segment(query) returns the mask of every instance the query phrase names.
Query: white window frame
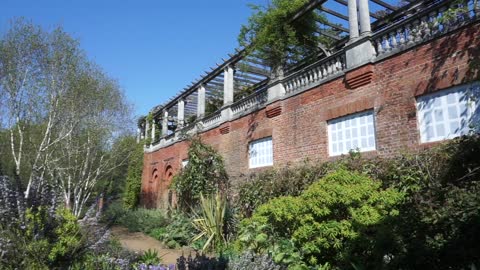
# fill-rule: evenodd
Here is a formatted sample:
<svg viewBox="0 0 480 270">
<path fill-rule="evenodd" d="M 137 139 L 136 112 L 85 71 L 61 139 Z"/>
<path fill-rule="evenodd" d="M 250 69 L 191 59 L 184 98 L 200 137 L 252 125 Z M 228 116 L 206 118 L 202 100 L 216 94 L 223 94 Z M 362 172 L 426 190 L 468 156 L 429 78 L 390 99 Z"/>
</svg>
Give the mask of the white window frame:
<svg viewBox="0 0 480 270">
<path fill-rule="evenodd" d="M 422 96 L 416 99 L 417 117 L 417 124 L 420 135 L 420 139 L 421 143 L 427 143 L 451 139 L 460 136 L 468 134 L 472 129 L 471 124 L 478 125 L 479 123 L 472 123 L 475 117 L 480 117 L 480 115 L 477 116 L 480 103 L 477 101 L 480 96 L 480 85 L 477 81 L 476 83 L 465 84 Z M 430 131 L 434 136 L 429 136 Z"/>
<path fill-rule="evenodd" d="M 371 110 L 365 111 L 344 116 L 327 121 L 328 131 L 328 138 L 329 156 L 337 156 L 347 154 L 352 150 L 357 150 L 361 152 L 372 151 L 376 150 L 376 133 L 375 114 L 373 109 Z M 365 139 L 365 146 L 362 145 Z M 369 119 L 371 116 L 371 122 Z"/>
<path fill-rule="evenodd" d="M 189 161 L 189 159 L 185 159 L 181 161 L 182 169 L 186 167 L 188 165 Z"/>
<path fill-rule="evenodd" d="M 249 142 L 249 168 L 257 168 L 269 166 L 273 165 L 273 137 L 266 137 L 256 140 Z"/>
</svg>

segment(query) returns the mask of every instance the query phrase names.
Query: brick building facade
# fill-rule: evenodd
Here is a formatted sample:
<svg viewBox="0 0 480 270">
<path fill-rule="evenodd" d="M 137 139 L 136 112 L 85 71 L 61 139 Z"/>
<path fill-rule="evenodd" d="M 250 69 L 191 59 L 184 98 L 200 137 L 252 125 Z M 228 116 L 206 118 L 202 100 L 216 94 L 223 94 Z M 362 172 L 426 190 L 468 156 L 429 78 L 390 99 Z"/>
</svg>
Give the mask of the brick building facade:
<svg viewBox="0 0 480 270">
<path fill-rule="evenodd" d="M 209 128 L 196 128 L 192 133 L 198 134 L 204 142 L 214 147 L 224 158 L 228 174 L 233 180 L 260 168 L 298 162 L 306 159 L 327 161 L 351 149 L 360 148 L 367 155 L 391 156 L 405 149 L 418 149 L 428 147 L 440 140 L 428 140 L 429 132 L 440 133 L 439 127 L 425 127 L 426 140 L 422 138 L 419 114 L 420 98 L 436 92 L 440 94 L 453 87 L 466 88 L 473 86 L 478 79 L 478 67 L 471 63 L 480 60 L 480 24 L 476 18 L 453 29 L 415 43 L 393 46 L 393 40 L 387 41 L 392 48 L 389 52 L 380 53 L 387 44 L 381 39 L 379 48 L 371 36 L 367 39 L 375 49 L 374 57 L 355 66 L 348 66 L 348 52 L 345 66 L 342 63 L 338 73 L 318 79 L 314 73 L 307 73 L 306 83 L 301 80 L 299 85 L 289 84 L 287 77 L 283 82 L 284 91 L 282 95 L 271 98 L 274 86 L 269 86 L 268 99 L 264 103 L 253 106 L 234 117 L 230 117 Z M 188 141 L 166 134 L 163 145 L 146 147 L 142 183 L 142 204 L 151 207 L 166 207 L 175 195 L 168 189 L 173 176 L 187 159 Z M 272 159 L 259 159 L 260 166 L 255 166 L 257 161 L 252 160 L 252 143 L 266 138 L 266 146 L 259 146 L 258 151 L 269 152 L 270 142 Z M 401 37 L 395 36 L 396 41 L 401 41 Z M 431 117 L 426 113 L 421 117 Z M 435 118 L 440 114 L 435 111 Z"/>
</svg>

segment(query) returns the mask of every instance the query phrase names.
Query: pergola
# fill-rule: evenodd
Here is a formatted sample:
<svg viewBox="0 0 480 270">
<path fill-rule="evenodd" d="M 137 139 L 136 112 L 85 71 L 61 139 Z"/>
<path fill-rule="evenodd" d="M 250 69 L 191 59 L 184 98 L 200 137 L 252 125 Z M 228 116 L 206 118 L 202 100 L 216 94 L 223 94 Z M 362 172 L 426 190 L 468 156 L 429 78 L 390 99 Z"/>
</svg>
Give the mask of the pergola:
<svg viewBox="0 0 480 270">
<path fill-rule="evenodd" d="M 211 108 L 218 109 L 232 104 L 258 91 L 272 79 L 272 68 L 268 66 L 264 59 L 259 58 L 255 53 L 248 53 L 249 49 L 235 49 L 235 53 L 229 54 L 227 58 L 216 64 L 193 81 L 177 94 L 164 103 L 153 108 L 151 112 L 154 120 L 154 127 L 149 127 L 149 122 L 139 126 L 143 129 L 146 137 L 146 130 L 153 129 L 151 133 L 153 140 L 158 139 L 155 134 L 157 127 L 161 132 L 161 136 L 169 136 L 179 127 L 183 127 L 192 123 L 198 119 L 206 117 L 213 112 Z M 316 55 L 307 56 L 301 61 L 294 62 L 283 68 L 286 74 L 293 72 L 308 64 L 330 55 L 343 48 L 349 41 L 353 40 L 359 36 L 359 27 L 363 33 L 380 29 L 390 23 L 404 18 L 415 12 L 416 7 L 436 1 L 405 2 L 405 5 L 396 5 L 380 0 L 360 0 L 357 8 L 357 0 L 312 0 L 290 18 L 293 22 L 310 13 L 322 16 L 327 19 L 316 21 L 316 35 L 325 37 L 333 41 L 331 47 L 325 48 L 318 44 L 320 49 Z M 213 103 L 221 100 L 216 108 Z M 349 21 L 359 22 L 351 25 Z M 361 20 L 356 20 L 358 15 Z"/>
</svg>

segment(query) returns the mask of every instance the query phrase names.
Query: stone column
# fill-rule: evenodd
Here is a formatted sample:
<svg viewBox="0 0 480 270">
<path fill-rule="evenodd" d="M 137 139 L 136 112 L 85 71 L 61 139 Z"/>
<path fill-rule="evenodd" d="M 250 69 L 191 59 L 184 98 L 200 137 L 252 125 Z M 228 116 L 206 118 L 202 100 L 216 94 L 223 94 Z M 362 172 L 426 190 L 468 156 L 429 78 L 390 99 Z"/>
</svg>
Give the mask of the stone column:
<svg viewBox="0 0 480 270">
<path fill-rule="evenodd" d="M 357 0 L 348 0 L 348 10 L 349 24 L 349 28 L 350 40 L 354 40 L 358 38 L 359 36 L 358 20 L 357 11 Z"/>
<path fill-rule="evenodd" d="M 199 87 L 197 91 L 198 91 L 197 100 L 197 118 L 200 119 L 204 117 L 205 113 L 206 92 L 205 88 L 203 85 Z"/>
<path fill-rule="evenodd" d="M 166 110 L 165 109 L 163 113 L 162 130 L 162 136 L 167 136 L 168 134 L 168 111 Z"/>
<path fill-rule="evenodd" d="M 360 31 L 361 35 L 367 35 L 371 33 L 370 15 L 369 11 L 368 0 L 359 0 L 359 15 L 360 27 Z"/>
<path fill-rule="evenodd" d="M 224 73 L 224 106 L 226 105 L 230 105 L 234 100 L 234 69 L 230 66 L 229 66 L 225 68 Z"/>
<path fill-rule="evenodd" d="M 185 111 L 184 113 L 185 107 L 185 101 L 182 99 L 181 98 L 178 102 L 177 118 L 178 124 L 178 128 L 182 128 L 184 125 L 184 119 Z"/>
<path fill-rule="evenodd" d="M 156 122 L 154 118 L 152 121 L 151 139 L 151 143 L 152 145 L 155 141 L 156 126 Z"/>
<path fill-rule="evenodd" d="M 147 138 L 148 137 L 148 133 L 150 128 L 150 124 L 148 120 L 144 120 L 146 121 L 145 128 L 145 136 L 143 137 Z"/>
</svg>

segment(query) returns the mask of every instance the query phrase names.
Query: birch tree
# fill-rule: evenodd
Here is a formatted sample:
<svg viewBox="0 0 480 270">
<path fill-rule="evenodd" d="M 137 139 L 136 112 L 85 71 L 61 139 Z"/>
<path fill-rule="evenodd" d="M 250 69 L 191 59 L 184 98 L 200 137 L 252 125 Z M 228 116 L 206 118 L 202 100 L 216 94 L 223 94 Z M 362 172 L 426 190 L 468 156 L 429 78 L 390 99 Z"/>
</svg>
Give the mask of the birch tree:
<svg viewBox="0 0 480 270">
<path fill-rule="evenodd" d="M 104 74 L 102 70 L 88 59 L 80 48 L 79 43 L 60 28 L 47 32 L 25 21 L 18 20 L 13 22 L 11 29 L 0 39 L 0 103 L 3 109 L 0 127 L 9 132 L 9 155 L 13 161 L 17 185 L 27 200 L 38 194 L 47 183 L 54 186 L 63 199 L 66 206 L 72 209 L 77 216 L 81 214 L 84 205 L 89 200 L 96 182 L 121 163 L 109 147 L 115 139 L 123 135 L 130 127 L 129 107 L 117 83 Z M 128 158 L 128 153 L 121 153 L 124 158 Z"/>
</svg>

